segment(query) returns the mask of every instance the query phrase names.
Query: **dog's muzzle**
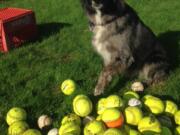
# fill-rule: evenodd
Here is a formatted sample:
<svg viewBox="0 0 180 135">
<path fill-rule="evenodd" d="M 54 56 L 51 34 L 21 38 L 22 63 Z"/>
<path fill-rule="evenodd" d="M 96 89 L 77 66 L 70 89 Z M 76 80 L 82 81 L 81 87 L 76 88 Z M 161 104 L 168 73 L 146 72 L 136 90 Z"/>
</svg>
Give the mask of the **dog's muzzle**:
<svg viewBox="0 0 180 135">
<path fill-rule="evenodd" d="M 103 7 L 103 3 L 102 5 L 101 0 L 92 0 L 92 7 L 96 8 L 97 9 L 101 9 Z"/>
</svg>

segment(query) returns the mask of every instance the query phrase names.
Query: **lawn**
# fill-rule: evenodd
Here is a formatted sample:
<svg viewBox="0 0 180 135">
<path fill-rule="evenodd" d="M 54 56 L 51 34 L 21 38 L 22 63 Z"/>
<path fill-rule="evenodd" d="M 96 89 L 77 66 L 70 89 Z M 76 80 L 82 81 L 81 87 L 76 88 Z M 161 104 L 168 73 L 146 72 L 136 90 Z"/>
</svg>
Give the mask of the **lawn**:
<svg viewBox="0 0 180 135">
<path fill-rule="evenodd" d="M 0 7 L 16 7 L 32 9 L 35 11 L 39 32 L 39 37 L 37 41 L 28 43 L 17 49 L 13 50 L 6 54 L 0 53 L 0 134 L 3 135 L 7 134 L 7 129 L 8 127 L 5 121 L 6 112 L 13 106 L 19 106 L 25 108 L 28 113 L 28 122 L 30 126 L 36 128 L 37 126 L 36 121 L 40 114 L 48 114 L 54 119 L 53 126 L 58 128 L 61 118 L 72 110 L 71 103 L 74 96 L 78 94 L 87 94 L 93 97 L 92 92 L 96 83 L 99 73 L 102 67 L 102 60 L 94 51 L 91 45 L 91 34 L 88 29 L 87 20 L 81 8 L 79 0 L 9 0 L 0 1 Z M 134 8 L 145 23 L 151 28 L 168 51 L 171 61 L 172 69 L 169 77 L 164 86 L 156 86 L 146 89 L 146 93 L 150 93 L 162 97 L 167 97 L 175 101 L 180 104 L 180 32 L 180 4 L 179 0 L 128 0 L 128 3 Z M 115 93 L 121 95 L 124 91 L 129 90 L 132 80 L 128 80 L 120 76 L 116 76 L 106 91 L 105 94 Z M 75 80 L 78 86 L 76 92 L 70 96 L 64 96 L 59 89 L 61 82 L 68 78 Z"/>
</svg>

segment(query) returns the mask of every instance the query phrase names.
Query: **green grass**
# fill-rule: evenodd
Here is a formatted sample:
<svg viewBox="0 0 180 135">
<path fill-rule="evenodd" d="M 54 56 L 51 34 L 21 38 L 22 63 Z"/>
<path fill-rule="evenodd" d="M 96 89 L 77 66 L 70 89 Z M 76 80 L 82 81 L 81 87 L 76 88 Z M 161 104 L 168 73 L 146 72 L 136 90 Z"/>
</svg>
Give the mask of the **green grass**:
<svg viewBox="0 0 180 135">
<path fill-rule="evenodd" d="M 36 122 L 39 115 L 44 114 L 49 114 L 54 120 L 53 127 L 59 127 L 60 120 L 64 115 L 72 111 L 71 102 L 74 96 L 81 93 L 91 95 L 100 71 L 102 67 L 102 62 L 99 56 L 95 53 L 91 44 L 91 33 L 88 31 L 87 20 L 80 6 L 79 0 L 10 0 L 0 1 L 0 7 L 16 7 L 33 9 L 35 11 L 40 35 L 38 40 L 35 42 L 29 43 L 17 49 L 13 50 L 6 54 L 0 54 L 0 134 L 5 135 L 8 127 L 5 121 L 6 112 L 13 106 L 19 106 L 25 108 L 28 113 L 28 121 L 31 127 L 37 127 Z M 167 97 L 174 100 L 179 104 L 180 102 L 180 83 L 180 70 L 179 66 L 180 62 L 180 10 L 180 2 L 177 0 L 128 0 L 128 3 L 135 8 L 142 20 L 152 29 L 169 52 L 173 67 L 168 80 L 166 81 L 164 86 L 156 86 L 147 89 L 146 93 L 149 93 L 157 95 L 161 97 Z M 108 88 L 105 94 L 116 93 L 120 94 L 129 89 L 132 82 L 122 77 L 117 76 Z M 59 89 L 61 82 L 67 78 L 71 78 L 75 80 L 78 85 L 77 91 L 71 96 L 64 96 Z"/>
</svg>

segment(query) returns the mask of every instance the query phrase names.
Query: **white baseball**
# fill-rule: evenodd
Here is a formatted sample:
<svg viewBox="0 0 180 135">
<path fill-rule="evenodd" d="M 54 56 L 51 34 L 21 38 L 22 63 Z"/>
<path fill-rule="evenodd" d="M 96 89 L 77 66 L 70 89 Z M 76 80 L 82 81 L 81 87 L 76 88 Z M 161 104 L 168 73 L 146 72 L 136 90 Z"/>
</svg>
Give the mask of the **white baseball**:
<svg viewBox="0 0 180 135">
<path fill-rule="evenodd" d="M 131 98 L 128 102 L 128 105 L 131 106 L 136 106 L 141 105 L 141 101 L 135 98 Z"/>
<path fill-rule="evenodd" d="M 52 120 L 49 116 L 45 115 L 41 115 L 38 120 L 38 125 L 40 129 L 45 128 L 43 127 L 50 126 L 52 124 Z"/>
</svg>

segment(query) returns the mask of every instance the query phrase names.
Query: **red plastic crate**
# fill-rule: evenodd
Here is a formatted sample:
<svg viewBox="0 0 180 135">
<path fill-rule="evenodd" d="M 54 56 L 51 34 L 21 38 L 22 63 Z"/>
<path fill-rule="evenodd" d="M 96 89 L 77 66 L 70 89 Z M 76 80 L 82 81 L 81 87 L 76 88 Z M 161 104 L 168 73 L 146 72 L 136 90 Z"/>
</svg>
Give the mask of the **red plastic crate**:
<svg viewBox="0 0 180 135">
<path fill-rule="evenodd" d="M 16 8 L 2 8 L 4 9 L 0 9 L 0 51 L 4 52 L 8 52 L 11 48 L 15 48 L 20 46 L 23 42 L 31 40 L 36 38 L 37 36 L 37 30 L 35 16 L 34 12 L 31 10 L 22 9 Z"/>
</svg>

